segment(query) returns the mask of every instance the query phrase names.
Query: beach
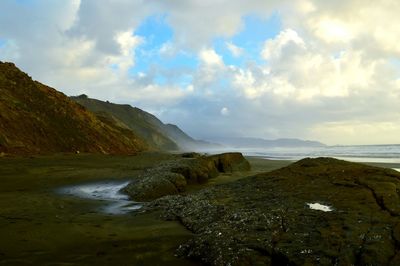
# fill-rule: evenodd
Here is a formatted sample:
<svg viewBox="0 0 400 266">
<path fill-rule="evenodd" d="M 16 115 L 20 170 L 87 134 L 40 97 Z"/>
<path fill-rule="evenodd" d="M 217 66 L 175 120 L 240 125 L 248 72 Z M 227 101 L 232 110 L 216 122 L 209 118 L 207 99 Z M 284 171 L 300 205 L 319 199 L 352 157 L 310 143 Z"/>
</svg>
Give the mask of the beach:
<svg viewBox="0 0 400 266">
<path fill-rule="evenodd" d="M 157 265 L 188 265 L 192 262 L 174 256 L 175 248 L 192 237 L 192 233 L 176 221 L 162 221 L 157 214 L 139 214 L 135 211 L 118 214 L 104 212 L 104 207 L 108 206 L 108 202 L 101 199 L 92 199 L 69 194 L 61 191 L 71 187 L 110 182 L 124 182 L 133 178 L 146 168 L 150 167 L 162 161 L 174 159 L 176 155 L 157 153 L 146 153 L 136 156 L 72 155 L 42 156 L 0 159 L 0 222 L 0 265 L 19 264 L 50 264 L 60 262 L 76 264 L 94 264 L 104 265 L 112 261 L 117 264 L 122 264 L 127 262 Z M 284 166 L 287 162 L 265 161 L 254 158 L 254 170 L 258 172 Z M 195 191 L 205 187 L 238 179 L 244 176 L 226 174 L 203 185 L 188 189 Z"/>
<path fill-rule="evenodd" d="M 193 235 L 176 221 L 161 221 L 156 214 L 144 215 L 127 214 L 119 215 L 105 213 L 101 210 L 106 204 L 101 200 L 88 199 L 60 193 L 60 189 L 70 186 L 107 181 L 117 182 L 134 176 L 144 168 L 149 167 L 159 162 L 174 157 L 166 154 L 145 154 L 138 156 L 67 155 L 21 158 L 1 158 L 0 163 L 0 221 L 0 265 L 53 265 L 59 263 L 86 265 L 92 264 L 103 265 L 111 264 L 122 265 L 127 263 L 153 265 L 188 265 L 189 261 L 174 257 L 174 251 L 179 244 L 189 239 Z"/>
<path fill-rule="evenodd" d="M 81 197 L 70 192 L 66 194 L 64 189 L 79 186 L 87 186 L 91 184 L 121 184 L 133 179 L 145 170 L 167 160 L 176 160 L 178 155 L 159 153 L 144 153 L 137 156 L 79 155 L 70 155 L 44 156 L 0 159 L 0 177 L 2 185 L 0 189 L 0 256 L 0 265 L 16 264 L 21 265 L 35 264 L 48 265 L 58 263 L 107 265 L 111 262 L 115 264 L 172 265 L 196 265 L 195 261 L 175 256 L 178 247 L 192 239 L 195 233 L 174 219 L 167 220 L 160 218 L 161 211 L 153 211 L 144 213 L 139 209 L 116 213 L 104 211 L 110 202 L 105 199 Z M 252 167 L 252 171 L 244 172 L 224 173 L 204 184 L 190 186 L 184 194 L 195 194 L 218 185 L 228 184 L 246 177 L 274 170 L 289 165 L 293 161 L 285 160 L 266 160 L 261 157 L 247 157 Z M 400 168 L 399 164 L 391 164 L 371 163 L 380 166 L 394 168 Z"/>
</svg>

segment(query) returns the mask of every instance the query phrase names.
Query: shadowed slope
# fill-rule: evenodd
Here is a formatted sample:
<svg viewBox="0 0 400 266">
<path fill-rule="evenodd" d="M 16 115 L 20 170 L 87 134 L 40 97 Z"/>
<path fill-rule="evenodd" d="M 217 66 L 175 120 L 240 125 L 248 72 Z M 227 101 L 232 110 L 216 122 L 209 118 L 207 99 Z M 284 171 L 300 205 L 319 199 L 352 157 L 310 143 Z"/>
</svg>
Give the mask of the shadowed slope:
<svg viewBox="0 0 400 266">
<path fill-rule="evenodd" d="M 172 124 L 165 124 L 155 116 L 138 108 L 127 105 L 116 104 L 89 98 L 85 95 L 81 95 L 79 96 L 71 97 L 71 99 L 84 106 L 89 110 L 97 114 L 98 115 L 115 121 L 122 126 L 130 129 L 142 138 L 146 140 L 149 145 L 154 148 L 164 150 L 183 150 L 190 151 L 209 148 L 215 148 L 217 145 L 208 142 L 196 140 L 189 136 L 177 126 Z"/>
<path fill-rule="evenodd" d="M 153 115 L 138 108 L 132 107 L 129 105 L 124 105 L 111 103 L 89 98 L 85 95 L 81 95 L 76 97 L 71 97 L 71 99 L 84 106 L 91 111 L 100 116 L 108 118 L 119 122 L 121 126 L 125 127 L 132 130 L 141 137 L 146 140 L 151 147 L 163 150 L 177 150 L 178 148 L 177 144 L 162 131 L 163 123 Z"/>
</svg>

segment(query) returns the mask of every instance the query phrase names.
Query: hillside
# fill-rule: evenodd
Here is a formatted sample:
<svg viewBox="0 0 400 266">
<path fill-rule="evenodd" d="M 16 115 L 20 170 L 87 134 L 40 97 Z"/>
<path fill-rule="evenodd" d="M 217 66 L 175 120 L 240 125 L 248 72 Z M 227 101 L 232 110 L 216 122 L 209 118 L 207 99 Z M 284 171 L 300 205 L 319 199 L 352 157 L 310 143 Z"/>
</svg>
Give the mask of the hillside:
<svg viewBox="0 0 400 266">
<path fill-rule="evenodd" d="M 147 149 L 145 142 L 129 130 L 117 125 L 111 120 L 104 117 L 98 117 L 56 90 L 31 79 L 27 74 L 19 70 L 14 64 L 0 62 L 0 152 L 8 154 L 41 154 L 63 152 L 80 152 L 120 154 L 132 154 Z"/>
<path fill-rule="evenodd" d="M 84 106 L 89 110 L 101 116 L 103 116 L 113 120 L 121 126 L 131 129 L 138 135 L 147 141 L 151 147 L 163 150 L 195 150 L 199 148 L 205 148 L 213 144 L 196 140 L 192 138 L 175 125 L 169 124 L 165 124 L 155 116 L 138 108 L 127 105 L 116 104 L 95 99 L 89 98 L 85 95 L 81 95 L 79 96 L 71 97 L 71 99 Z"/>
</svg>

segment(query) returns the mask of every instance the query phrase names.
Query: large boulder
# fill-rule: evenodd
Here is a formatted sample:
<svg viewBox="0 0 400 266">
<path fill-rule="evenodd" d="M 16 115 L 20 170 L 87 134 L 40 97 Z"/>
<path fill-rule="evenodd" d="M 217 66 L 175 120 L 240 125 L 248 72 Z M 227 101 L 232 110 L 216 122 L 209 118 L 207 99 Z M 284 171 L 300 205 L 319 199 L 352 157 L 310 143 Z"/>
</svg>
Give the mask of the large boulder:
<svg viewBox="0 0 400 266">
<path fill-rule="evenodd" d="M 251 167 L 249 162 L 245 159 L 241 153 L 235 152 L 236 153 L 231 152 L 233 153 L 228 153 L 213 155 L 208 157 L 208 159 L 213 161 L 217 168 L 219 172 L 224 172 L 243 171 L 249 171 Z"/>
<path fill-rule="evenodd" d="M 250 163 L 245 159 L 241 153 L 226 153 L 222 154 L 209 156 L 202 156 L 195 154 L 188 155 L 184 154 L 181 159 L 165 162 L 155 167 L 151 168 L 146 171 L 136 180 L 127 185 L 122 191 L 130 196 L 134 201 L 150 201 L 166 195 L 173 195 L 185 191 L 187 184 L 201 184 L 206 182 L 211 178 L 217 177 L 220 172 L 246 171 L 250 170 Z"/>
<path fill-rule="evenodd" d="M 182 175 L 175 173 L 169 172 L 165 172 L 149 171 L 142 179 L 135 182 L 132 182 L 126 186 L 122 191 L 126 193 L 132 198 L 138 201 L 147 201 L 155 199 L 161 197 L 165 195 L 173 195 L 178 193 L 184 191 L 187 183 L 185 179 Z"/>
</svg>

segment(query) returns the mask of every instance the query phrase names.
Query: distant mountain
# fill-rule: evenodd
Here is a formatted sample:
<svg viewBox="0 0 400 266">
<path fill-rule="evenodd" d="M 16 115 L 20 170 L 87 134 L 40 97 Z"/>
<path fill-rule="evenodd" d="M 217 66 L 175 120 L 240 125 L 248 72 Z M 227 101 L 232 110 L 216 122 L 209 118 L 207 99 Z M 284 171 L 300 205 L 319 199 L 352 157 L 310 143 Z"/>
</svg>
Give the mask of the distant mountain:
<svg viewBox="0 0 400 266">
<path fill-rule="evenodd" d="M 212 140 L 217 142 L 230 147 L 237 148 L 260 148 L 283 147 L 292 148 L 301 147 L 322 147 L 327 146 L 321 142 L 315 141 L 303 140 L 299 139 L 283 138 L 274 140 L 270 140 L 259 138 L 231 138 L 222 138 L 214 139 Z"/>
<path fill-rule="evenodd" d="M 181 130 L 178 126 L 171 124 L 165 124 L 163 128 L 165 133 L 173 140 L 177 143 L 181 149 L 181 150 L 192 151 L 205 151 L 211 149 L 217 149 L 222 147 L 222 145 L 216 143 L 212 143 L 207 141 L 194 139 Z"/>
<path fill-rule="evenodd" d="M 178 126 L 170 124 L 165 124 L 162 122 L 155 116 L 138 108 L 128 105 L 124 105 L 101 101 L 96 99 L 92 99 L 85 95 L 78 96 L 70 97 L 70 98 L 100 116 L 107 117 L 122 127 L 130 129 L 147 142 L 152 148 L 164 150 L 186 150 L 190 151 L 194 150 L 207 148 L 213 144 L 202 141 L 195 140 L 182 131 Z"/>
<path fill-rule="evenodd" d="M 36 154 L 66 152 L 81 152 L 123 154 L 130 154 L 145 150 L 147 146 L 144 141 L 130 130 L 117 124 L 114 120 L 104 116 L 97 116 L 56 90 L 31 79 L 28 75 L 18 69 L 14 64 L 0 62 L 0 152 L 12 154 Z"/>
</svg>

